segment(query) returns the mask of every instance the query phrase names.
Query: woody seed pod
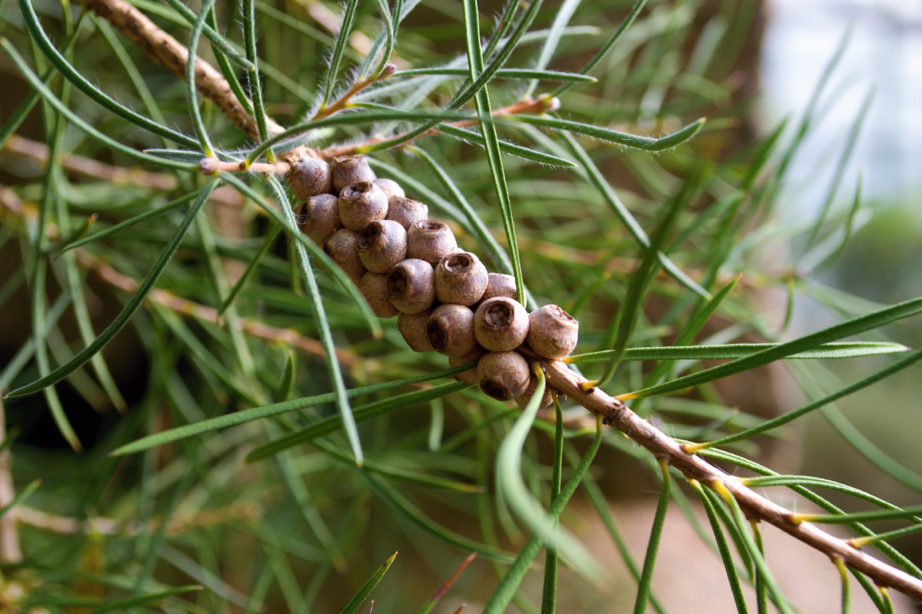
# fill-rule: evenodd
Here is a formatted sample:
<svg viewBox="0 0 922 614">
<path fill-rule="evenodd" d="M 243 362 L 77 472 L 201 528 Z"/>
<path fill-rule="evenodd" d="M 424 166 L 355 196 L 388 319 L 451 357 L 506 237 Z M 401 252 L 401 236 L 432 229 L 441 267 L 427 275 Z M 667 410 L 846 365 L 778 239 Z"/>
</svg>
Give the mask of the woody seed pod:
<svg viewBox="0 0 922 614">
<path fill-rule="evenodd" d="M 358 254 L 362 262 L 367 269 L 375 273 L 387 273 L 392 267 L 406 258 L 406 230 L 397 222 L 385 220 L 379 220 L 367 224 L 359 234 L 358 248 Z"/>
<path fill-rule="evenodd" d="M 361 231 L 370 221 L 382 220 L 386 217 L 388 209 L 387 195 L 377 185 L 368 181 L 359 181 L 346 186 L 341 192 L 339 198 L 339 215 L 343 226 L 356 231 Z"/>
<path fill-rule="evenodd" d="M 327 239 L 324 245 L 324 250 L 344 271 L 357 284 L 365 272 L 365 268 L 360 259 L 357 252 L 358 234 L 357 232 L 344 228 L 337 231 Z"/>
<path fill-rule="evenodd" d="M 359 288 L 377 317 L 383 318 L 387 318 L 395 316 L 399 313 L 387 297 L 386 290 L 386 275 L 369 271 L 362 276 L 359 282 Z"/>
<path fill-rule="evenodd" d="M 367 159 L 363 156 L 342 156 L 334 158 L 331 165 L 332 183 L 332 188 L 338 193 L 342 191 L 345 187 L 353 183 L 363 181 L 372 182 L 376 177 L 374 171 L 369 167 Z"/>
<path fill-rule="evenodd" d="M 427 333 L 427 326 L 428 320 L 433 310 L 428 309 L 416 314 L 399 313 L 397 321 L 398 328 L 411 349 L 417 352 L 429 352 L 435 349 L 430 342 Z"/>
<path fill-rule="evenodd" d="M 456 240 L 448 226 L 442 222 L 435 220 L 421 220 L 412 224 L 408 230 L 408 257 L 421 259 L 435 265 L 446 255 L 457 247 Z"/>
<path fill-rule="evenodd" d="M 530 378 L 530 370 L 527 362 L 519 353 L 511 352 L 491 352 L 482 357 L 478 364 L 478 376 L 481 389 L 484 393 L 496 399 L 505 401 L 521 396 L 526 392 Z"/>
<path fill-rule="evenodd" d="M 485 352 L 483 348 L 478 345 L 470 352 L 461 356 L 450 356 L 448 361 L 450 367 L 457 367 L 472 362 L 476 363 Z M 470 384 L 479 384 L 476 365 L 475 367 L 454 375 L 454 380 L 466 382 Z"/>
<path fill-rule="evenodd" d="M 524 393 L 514 399 L 517 405 L 518 405 L 524 409 L 527 404 L 532 398 L 536 390 L 537 384 L 537 378 L 534 373 L 531 372 L 528 387 Z M 546 408 L 553 404 L 552 388 L 546 384 L 542 399 L 539 405 L 539 409 Z"/>
<path fill-rule="evenodd" d="M 534 352 L 543 357 L 554 359 L 562 359 L 571 353 L 577 345 L 579 322 L 569 314 L 557 305 L 548 305 L 532 312 L 529 316 L 530 324 L 527 339 L 528 344 Z"/>
<path fill-rule="evenodd" d="M 427 332 L 430 342 L 437 352 L 451 356 L 460 356 L 471 352 L 476 346 L 473 323 L 473 313 L 467 306 L 451 304 L 453 305 L 441 305 L 434 310 L 427 323 Z"/>
<path fill-rule="evenodd" d="M 529 315 L 523 306 L 515 300 L 505 297 L 495 297 L 483 302 L 477 309 L 475 315 L 475 335 L 478 342 L 488 350 L 499 352 L 510 351 L 521 345 L 529 331 Z"/>
<path fill-rule="evenodd" d="M 488 276 L 488 283 L 480 302 L 482 302 L 494 297 L 501 296 L 513 299 L 517 299 L 517 292 L 515 282 L 515 278 L 511 275 L 491 272 Z"/>
<path fill-rule="evenodd" d="M 398 198 L 405 198 L 405 192 L 402 187 L 396 182 L 390 179 L 384 178 L 377 178 L 372 181 L 381 188 L 388 197 L 389 203 Z"/>
<path fill-rule="evenodd" d="M 488 276 L 486 268 L 476 256 L 467 252 L 461 251 L 444 256 L 435 269 L 436 299 L 443 303 L 470 306 L 477 302 L 482 296 L 487 284 Z"/>
<path fill-rule="evenodd" d="M 389 200 L 389 209 L 386 219 L 396 221 L 402 225 L 405 229 L 409 229 L 415 222 L 427 219 L 428 215 L 428 206 L 420 202 L 405 198 L 393 198 Z"/>
<path fill-rule="evenodd" d="M 341 228 L 338 210 L 338 199 L 331 194 L 321 194 L 308 198 L 302 210 L 302 232 L 320 246 L 335 232 Z"/>
<path fill-rule="evenodd" d="M 321 159 L 308 157 L 293 163 L 285 175 L 286 180 L 297 200 L 304 201 L 315 195 L 329 193 L 331 189 L 331 169 L 329 164 Z"/>
<path fill-rule="evenodd" d="M 416 314 L 424 311 L 430 307 L 435 300 L 434 270 L 430 264 L 422 260 L 409 258 L 393 266 L 387 273 L 387 297 L 399 311 L 409 314 Z"/>
</svg>

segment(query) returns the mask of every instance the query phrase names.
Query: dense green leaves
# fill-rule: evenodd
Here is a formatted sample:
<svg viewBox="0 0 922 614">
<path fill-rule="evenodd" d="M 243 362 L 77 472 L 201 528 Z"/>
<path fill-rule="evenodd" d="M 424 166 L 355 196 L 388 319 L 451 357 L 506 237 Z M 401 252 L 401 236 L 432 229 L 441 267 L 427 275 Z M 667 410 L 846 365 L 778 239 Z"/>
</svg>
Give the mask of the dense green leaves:
<svg viewBox="0 0 922 614">
<path fill-rule="evenodd" d="M 141 283 L 135 293 L 112 323 L 89 345 L 80 352 L 70 361 L 40 379 L 10 392 L 7 396 L 12 397 L 27 395 L 38 391 L 59 381 L 86 363 L 108 343 L 128 322 L 140 306 L 161 275 L 180 244 L 189 228 L 210 194 L 216 187 L 217 179 L 211 178 L 183 219 L 175 233 L 159 256 L 148 274 Z"/>
</svg>

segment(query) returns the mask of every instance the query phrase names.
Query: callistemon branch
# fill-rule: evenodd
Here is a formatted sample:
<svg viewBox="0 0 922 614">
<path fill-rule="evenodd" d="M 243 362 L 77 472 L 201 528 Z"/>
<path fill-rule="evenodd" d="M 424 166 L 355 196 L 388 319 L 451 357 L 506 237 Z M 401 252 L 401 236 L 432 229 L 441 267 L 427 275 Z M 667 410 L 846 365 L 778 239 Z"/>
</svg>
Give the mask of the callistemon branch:
<svg viewBox="0 0 922 614">
<path fill-rule="evenodd" d="M 857 549 L 846 540 L 832 536 L 809 522 L 798 522 L 794 513 L 756 493 L 742 484 L 737 478 L 712 465 L 700 456 L 686 453 L 680 444 L 632 411 L 620 401 L 598 388 L 584 391 L 582 385 L 586 380 L 559 361 L 543 360 L 543 364 L 549 384 L 566 394 L 573 400 L 595 414 L 603 416 L 606 422 L 652 453 L 655 457 L 666 460 L 689 480 L 693 480 L 710 487 L 723 496 L 727 493 L 735 499 L 749 518 L 767 522 L 827 555 L 833 560 L 841 560 L 854 569 L 864 574 L 880 586 L 893 588 L 916 599 L 922 599 L 922 581 Z"/>
<path fill-rule="evenodd" d="M 185 79 L 185 72 L 188 59 L 188 49 L 154 23 L 136 8 L 123 0 L 81 0 L 95 13 L 108 21 L 141 49 L 155 62 L 171 71 L 181 79 Z M 237 98 L 228 82 L 218 70 L 201 58 L 197 58 L 195 77 L 197 89 L 204 96 L 216 104 L 233 123 L 246 132 L 251 139 L 259 140 L 258 124 Z M 301 147 L 285 152 L 281 157 L 286 160 L 295 160 L 311 154 L 307 148 Z M 270 118 L 266 117 L 268 133 L 272 135 L 284 131 L 283 127 Z"/>
<path fill-rule="evenodd" d="M 360 159 L 334 160 L 361 152 L 388 139 L 375 136 L 365 142 L 314 151 L 302 146 L 283 153 L 281 163 L 244 165 L 208 159 L 202 166 L 205 172 L 250 170 L 276 174 L 289 173 L 288 179 L 298 200 L 304 202 L 305 231 L 357 283 L 379 317 L 398 317 L 398 327 L 412 349 L 422 352 L 436 350 L 448 355 L 452 366 L 477 363 L 478 367 L 458 375 L 458 379 L 480 384 L 485 393 L 500 399 L 530 399 L 529 372 L 523 357 L 542 362 L 550 387 L 565 394 L 683 474 L 690 481 L 703 484 L 724 497 L 732 497 L 751 519 L 766 521 L 833 559 L 843 562 L 878 583 L 922 601 L 922 581 L 871 556 L 747 488 L 740 481 L 696 455 L 687 453 L 681 445 L 599 388 L 587 388 L 587 381 L 547 352 L 532 353 L 537 348 L 524 321 L 536 322 L 508 295 L 508 276 L 488 274 L 476 256 L 458 250 L 453 236 L 445 246 L 436 245 L 436 234 L 449 231 L 443 223 L 427 219 L 427 206 L 405 198 L 399 186 L 377 178 Z M 89 8 L 113 24 L 158 63 L 183 78 L 189 51 L 124 0 L 84 0 Z M 257 125 L 217 69 L 197 58 L 196 82 L 198 89 L 254 140 L 258 137 Z M 357 81 L 334 102 L 313 116 L 318 120 L 352 107 L 351 100 L 357 93 L 393 72 Z M 152 293 L 150 300 L 210 321 L 218 321 L 217 313 L 165 293 Z M 528 99 L 493 112 L 494 116 L 552 111 L 557 99 L 545 98 Z M 131 280 L 116 278 L 112 269 L 99 270 L 113 284 L 130 291 Z M 256 328 L 247 332 L 267 338 L 281 338 L 278 329 Z M 284 128 L 267 117 L 269 135 L 282 133 Z M 332 169 L 324 162 L 294 164 L 308 157 L 333 161 Z M 470 295 L 455 284 L 477 284 L 477 291 Z M 475 124 L 477 120 L 463 120 L 451 124 L 460 127 Z M 416 137 L 438 134 L 437 127 Z M 312 346 L 303 348 L 316 354 L 321 350 Z"/>
</svg>

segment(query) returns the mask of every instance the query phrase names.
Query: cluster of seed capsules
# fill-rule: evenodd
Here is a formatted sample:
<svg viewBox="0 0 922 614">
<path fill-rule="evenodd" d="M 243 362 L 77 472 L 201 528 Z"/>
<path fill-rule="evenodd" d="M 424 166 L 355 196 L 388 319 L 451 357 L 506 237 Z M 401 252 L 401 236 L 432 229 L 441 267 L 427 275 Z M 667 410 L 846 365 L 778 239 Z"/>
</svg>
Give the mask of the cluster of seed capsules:
<svg viewBox="0 0 922 614">
<path fill-rule="evenodd" d="M 529 312 L 516 300 L 515 280 L 509 275 L 489 272 L 477 256 L 459 248 L 451 230 L 444 222 L 428 219 L 428 205 L 407 198 L 401 186 L 392 180 L 376 177 L 364 156 L 342 156 L 329 162 L 309 157 L 293 164 L 286 177 L 295 197 L 302 202 L 299 218 L 302 232 L 319 244 L 358 286 L 377 317 L 397 317 L 398 328 L 411 349 L 418 352 L 436 351 L 448 356 L 451 367 L 476 362 L 476 367 L 458 374 L 455 379 L 478 385 L 487 395 L 500 400 L 514 399 L 521 405 L 530 400 L 537 382 L 520 350 L 528 347 L 533 354 L 550 359 L 562 359 L 574 350 L 578 337 L 578 321 L 554 304 Z M 548 390 L 541 404 L 546 407 L 552 401 Z"/>
</svg>

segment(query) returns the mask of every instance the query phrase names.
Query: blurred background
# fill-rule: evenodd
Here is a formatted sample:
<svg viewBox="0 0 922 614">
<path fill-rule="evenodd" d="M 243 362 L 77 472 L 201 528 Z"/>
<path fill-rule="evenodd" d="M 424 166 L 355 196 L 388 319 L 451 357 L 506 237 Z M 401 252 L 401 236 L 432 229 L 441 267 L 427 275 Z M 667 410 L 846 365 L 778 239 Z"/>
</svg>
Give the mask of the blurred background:
<svg viewBox="0 0 922 614">
<path fill-rule="evenodd" d="M 761 60 L 763 90 L 760 99 L 760 116 L 767 126 L 807 106 L 832 57 L 842 56 L 829 78 L 828 93 L 820 103 L 812 134 L 805 142 L 783 188 L 780 215 L 792 221 L 812 218 L 823 206 L 832 185 L 839 185 L 835 197 L 841 207 L 853 198 L 860 177 L 861 195 L 866 207 L 858 216 L 854 237 L 835 266 L 811 276 L 816 282 L 854 295 L 872 304 L 896 303 L 922 294 L 922 156 L 922 2 L 875 0 L 819 0 L 812 2 L 770 0 L 766 7 L 767 20 Z M 917 435 L 922 427 L 922 399 L 918 397 L 919 369 L 911 369 L 841 402 L 841 409 L 870 440 L 916 473 L 903 477 L 917 488 L 922 467 L 922 450 Z M 908 506 L 919 501 L 919 493 L 870 465 L 819 415 L 810 417 L 805 437 L 823 444 L 805 447 L 803 473 L 829 476 L 878 493 Z M 810 297 L 799 297 L 793 331 L 807 331 L 826 319 L 829 310 Z M 922 342 L 922 328 L 916 319 L 892 333 L 915 347 Z M 856 367 L 838 363 L 830 366 L 836 375 L 847 381 L 873 366 Z M 850 153 L 844 166 L 840 166 L 843 150 Z M 918 552 L 922 543 L 916 539 L 911 548 Z"/>
</svg>

